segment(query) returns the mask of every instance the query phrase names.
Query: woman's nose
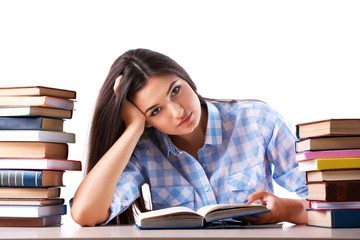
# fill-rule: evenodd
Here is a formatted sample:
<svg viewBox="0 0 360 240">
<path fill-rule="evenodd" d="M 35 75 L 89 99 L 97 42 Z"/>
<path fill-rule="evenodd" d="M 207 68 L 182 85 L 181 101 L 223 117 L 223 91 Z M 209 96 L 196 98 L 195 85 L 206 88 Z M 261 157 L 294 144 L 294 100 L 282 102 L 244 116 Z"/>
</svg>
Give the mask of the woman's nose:
<svg viewBox="0 0 360 240">
<path fill-rule="evenodd" d="M 184 110 L 180 104 L 176 103 L 175 104 L 174 102 L 169 104 L 169 108 L 171 112 L 172 115 L 176 118 L 181 118 L 183 116 Z"/>
</svg>

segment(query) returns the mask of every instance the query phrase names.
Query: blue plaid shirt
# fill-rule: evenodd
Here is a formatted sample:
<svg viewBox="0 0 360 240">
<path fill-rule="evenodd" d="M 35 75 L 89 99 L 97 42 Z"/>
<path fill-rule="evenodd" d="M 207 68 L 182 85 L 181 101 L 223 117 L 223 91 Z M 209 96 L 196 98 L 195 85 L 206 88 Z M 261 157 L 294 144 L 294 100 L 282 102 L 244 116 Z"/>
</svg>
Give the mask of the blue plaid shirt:
<svg viewBox="0 0 360 240">
<path fill-rule="evenodd" d="M 222 103 L 205 101 L 208 111 L 208 121 L 204 146 L 198 150 L 198 161 L 186 152 L 179 150 L 171 141 L 169 136 L 153 128 L 146 129 L 136 147 L 130 160 L 118 182 L 110 209 L 111 213 L 107 222 L 130 206 L 139 195 L 139 188 L 147 182 L 151 191 L 152 206 L 154 210 L 174 206 L 185 206 L 196 210 L 205 205 L 223 203 L 242 203 L 250 193 L 260 189 L 273 193 L 273 179 L 280 185 L 303 198 L 307 197 L 307 190 L 304 173 L 297 172 L 297 165 L 294 159 L 294 146 L 296 139 L 287 125 L 279 114 L 267 105 L 261 102 L 253 101 L 230 103 Z"/>
</svg>

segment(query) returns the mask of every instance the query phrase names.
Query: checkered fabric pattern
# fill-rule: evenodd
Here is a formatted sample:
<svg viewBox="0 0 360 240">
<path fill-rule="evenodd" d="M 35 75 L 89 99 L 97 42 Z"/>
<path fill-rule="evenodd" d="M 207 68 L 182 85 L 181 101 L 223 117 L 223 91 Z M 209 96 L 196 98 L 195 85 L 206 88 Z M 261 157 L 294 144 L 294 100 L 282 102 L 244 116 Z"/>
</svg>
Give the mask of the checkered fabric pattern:
<svg viewBox="0 0 360 240">
<path fill-rule="evenodd" d="M 139 188 L 146 183 L 150 185 L 152 206 L 154 210 L 174 206 L 185 206 L 196 210 L 205 205 L 223 203 L 242 203 L 250 193 L 260 189 L 273 192 L 272 180 L 292 192 L 296 192 L 302 198 L 307 197 L 307 190 L 304 173 L 298 173 L 294 156 L 296 139 L 282 117 L 265 103 L 253 101 L 229 103 L 205 101 L 208 111 L 208 122 L 204 146 L 198 152 L 198 160 L 173 145 L 169 137 L 153 128 L 145 130 L 127 166 L 118 182 L 110 209 L 111 213 L 107 222 L 130 206 L 135 199 L 139 197 Z"/>
</svg>

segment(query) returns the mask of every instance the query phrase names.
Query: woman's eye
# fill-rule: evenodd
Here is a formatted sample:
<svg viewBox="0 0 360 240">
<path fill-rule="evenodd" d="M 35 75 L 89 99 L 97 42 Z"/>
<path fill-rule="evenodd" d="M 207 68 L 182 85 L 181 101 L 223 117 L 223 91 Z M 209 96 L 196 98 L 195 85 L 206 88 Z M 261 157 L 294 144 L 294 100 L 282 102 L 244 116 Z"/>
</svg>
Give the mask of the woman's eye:
<svg viewBox="0 0 360 240">
<path fill-rule="evenodd" d="M 158 108 L 156 108 L 151 112 L 151 116 L 156 116 L 158 113 L 159 115 L 159 113 L 161 109 L 159 106 Z"/>
<path fill-rule="evenodd" d="M 172 96 L 174 96 L 179 93 L 181 87 L 179 86 L 177 86 L 172 90 L 171 95 Z"/>
</svg>

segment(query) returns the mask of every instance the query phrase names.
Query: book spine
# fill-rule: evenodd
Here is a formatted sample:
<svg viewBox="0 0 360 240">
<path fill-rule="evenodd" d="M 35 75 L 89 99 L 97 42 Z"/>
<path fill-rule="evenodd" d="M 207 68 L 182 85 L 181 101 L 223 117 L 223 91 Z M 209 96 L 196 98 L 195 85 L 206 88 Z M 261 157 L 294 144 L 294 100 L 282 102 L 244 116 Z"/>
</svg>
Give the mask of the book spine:
<svg viewBox="0 0 360 240">
<path fill-rule="evenodd" d="M 37 130 L 41 130 L 42 128 L 42 118 L 35 118 L 37 117 L 31 118 L 21 118 L 7 117 L 4 117 L 0 118 L 0 129 L 3 130 L 10 130 L 14 129 L 23 130 L 31 130 L 29 129 Z"/>
<path fill-rule="evenodd" d="M 360 181 L 341 181 L 337 182 L 326 182 L 326 201 L 360 201 L 360 191 L 359 193 L 360 185 Z"/>
<path fill-rule="evenodd" d="M 296 125 L 296 132 L 295 133 L 297 138 L 300 139 L 300 136 L 299 125 Z"/>
<path fill-rule="evenodd" d="M 0 170 L 0 187 L 42 187 L 42 171 L 33 171 L 11 170 Z"/>
<path fill-rule="evenodd" d="M 360 226 L 360 220 L 359 222 L 360 216 L 360 209 L 339 209 L 337 210 L 330 210 L 331 212 L 331 216 L 332 228 L 359 228 Z"/>
</svg>

